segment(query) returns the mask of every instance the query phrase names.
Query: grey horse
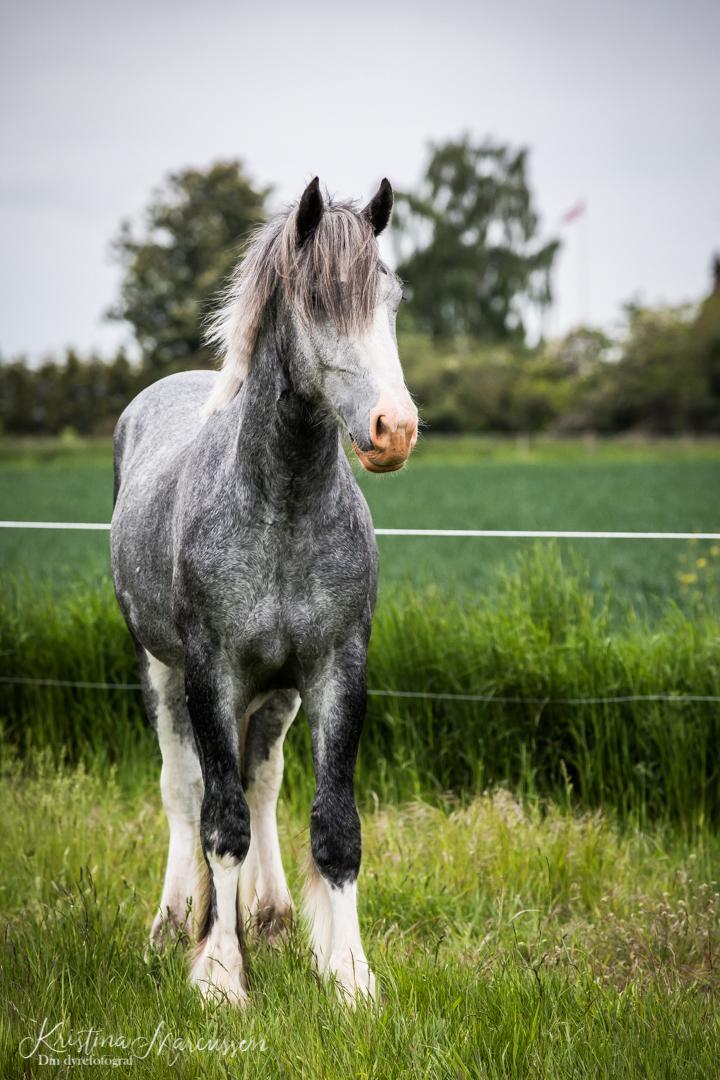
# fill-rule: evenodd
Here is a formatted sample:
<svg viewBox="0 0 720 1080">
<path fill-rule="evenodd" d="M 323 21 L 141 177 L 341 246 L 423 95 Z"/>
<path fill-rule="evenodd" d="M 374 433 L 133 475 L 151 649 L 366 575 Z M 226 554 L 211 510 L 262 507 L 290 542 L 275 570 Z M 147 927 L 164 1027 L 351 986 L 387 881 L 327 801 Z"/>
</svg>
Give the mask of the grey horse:
<svg viewBox="0 0 720 1080">
<path fill-rule="evenodd" d="M 375 997 L 375 982 L 361 942 L 356 906 L 361 840 L 353 777 L 366 703 L 366 657 L 376 593 L 377 555 L 371 516 L 341 445 L 345 432 L 364 467 L 378 473 L 402 468 L 417 438 L 417 411 L 407 391 L 398 355 L 394 321 L 402 293 L 397 277 L 382 263 L 375 238 L 389 222 L 394 196 L 386 179 L 365 209 L 324 199 L 316 177 L 296 205 L 255 233 L 210 331 L 224 358 L 220 372 L 195 371 L 165 377 L 139 394 L 119 418 L 114 437 L 115 500 L 111 534 L 112 568 L 116 594 L 139 656 L 146 708 L 162 752 L 161 793 L 169 825 L 169 849 L 163 892 L 151 936 L 156 945 L 182 927 L 196 937 L 189 976 L 203 994 L 243 1004 L 248 998 L 242 951 L 245 921 L 272 936 L 281 932 L 294 912 L 281 861 L 275 809 L 282 779 L 284 738 L 302 703 L 310 725 L 316 786 L 310 821 L 312 864 L 304 892 L 304 908 L 319 969 L 334 980 L 342 998 Z"/>
</svg>

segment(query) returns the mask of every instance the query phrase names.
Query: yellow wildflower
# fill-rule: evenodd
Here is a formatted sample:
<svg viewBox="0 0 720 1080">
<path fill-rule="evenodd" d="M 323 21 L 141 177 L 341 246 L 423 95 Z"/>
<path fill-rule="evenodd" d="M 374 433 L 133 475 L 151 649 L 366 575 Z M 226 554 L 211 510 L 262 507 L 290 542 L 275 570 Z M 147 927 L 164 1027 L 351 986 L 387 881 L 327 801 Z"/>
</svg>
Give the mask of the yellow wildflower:
<svg viewBox="0 0 720 1080">
<path fill-rule="evenodd" d="M 707 558 L 701 557 L 696 560 L 696 566 L 699 568 L 703 568 L 707 566 Z"/>
<path fill-rule="evenodd" d="M 697 583 L 697 575 L 694 573 L 678 573 L 678 579 L 683 585 L 688 586 Z"/>
</svg>

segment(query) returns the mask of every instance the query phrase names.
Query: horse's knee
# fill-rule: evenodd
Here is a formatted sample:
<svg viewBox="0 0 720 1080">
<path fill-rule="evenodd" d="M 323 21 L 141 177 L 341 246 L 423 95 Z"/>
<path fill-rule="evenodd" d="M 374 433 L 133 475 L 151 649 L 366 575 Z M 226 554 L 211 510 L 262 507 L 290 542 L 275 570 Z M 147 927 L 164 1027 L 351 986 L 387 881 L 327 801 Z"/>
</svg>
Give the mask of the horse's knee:
<svg viewBox="0 0 720 1080">
<path fill-rule="evenodd" d="M 250 845 L 250 811 L 239 781 L 236 785 L 227 785 L 222 788 L 210 787 L 206 789 L 202 804 L 200 829 L 202 846 L 206 856 L 221 859 L 228 856 L 240 863 L 244 861 Z"/>
<path fill-rule="evenodd" d="M 160 785 L 163 806 L 169 817 L 177 817 L 197 822 L 203 791 L 202 775 L 196 753 L 190 751 L 171 760 L 164 759 L 161 770 Z"/>
<path fill-rule="evenodd" d="M 359 815 L 352 792 L 340 793 L 320 789 L 316 796 L 311 812 L 310 828 L 312 853 L 315 864 L 324 878 L 337 887 L 357 878 L 361 861 L 361 831 Z"/>
</svg>

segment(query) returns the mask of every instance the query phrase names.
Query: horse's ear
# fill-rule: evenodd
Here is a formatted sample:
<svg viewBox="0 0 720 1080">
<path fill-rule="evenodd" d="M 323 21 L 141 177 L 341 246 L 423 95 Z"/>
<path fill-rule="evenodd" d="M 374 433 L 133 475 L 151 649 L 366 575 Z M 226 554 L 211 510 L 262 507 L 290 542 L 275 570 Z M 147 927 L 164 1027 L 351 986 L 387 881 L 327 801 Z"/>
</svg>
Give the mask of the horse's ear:
<svg viewBox="0 0 720 1080">
<path fill-rule="evenodd" d="M 388 223 L 392 212 L 394 200 L 392 186 L 387 178 L 383 178 L 377 192 L 365 208 L 363 214 L 370 222 L 376 237 L 384 230 Z"/>
<path fill-rule="evenodd" d="M 321 219 L 324 207 L 319 180 L 317 175 L 307 186 L 300 200 L 297 215 L 297 239 L 301 246 L 315 230 Z"/>
</svg>

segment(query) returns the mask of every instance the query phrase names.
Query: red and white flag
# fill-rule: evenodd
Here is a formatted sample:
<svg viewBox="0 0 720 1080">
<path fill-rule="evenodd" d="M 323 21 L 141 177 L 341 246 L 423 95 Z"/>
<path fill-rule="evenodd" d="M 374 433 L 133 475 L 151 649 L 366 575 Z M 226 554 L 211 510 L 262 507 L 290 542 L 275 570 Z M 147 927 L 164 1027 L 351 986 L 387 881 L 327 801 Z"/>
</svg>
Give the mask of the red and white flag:
<svg viewBox="0 0 720 1080">
<path fill-rule="evenodd" d="M 569 224 L 575 221 L 583 215 L 586 211 L 586 203 L 583 201 L 579 201 L 566 212 L 560 218 L 562 224 Z"/>
</svg>

